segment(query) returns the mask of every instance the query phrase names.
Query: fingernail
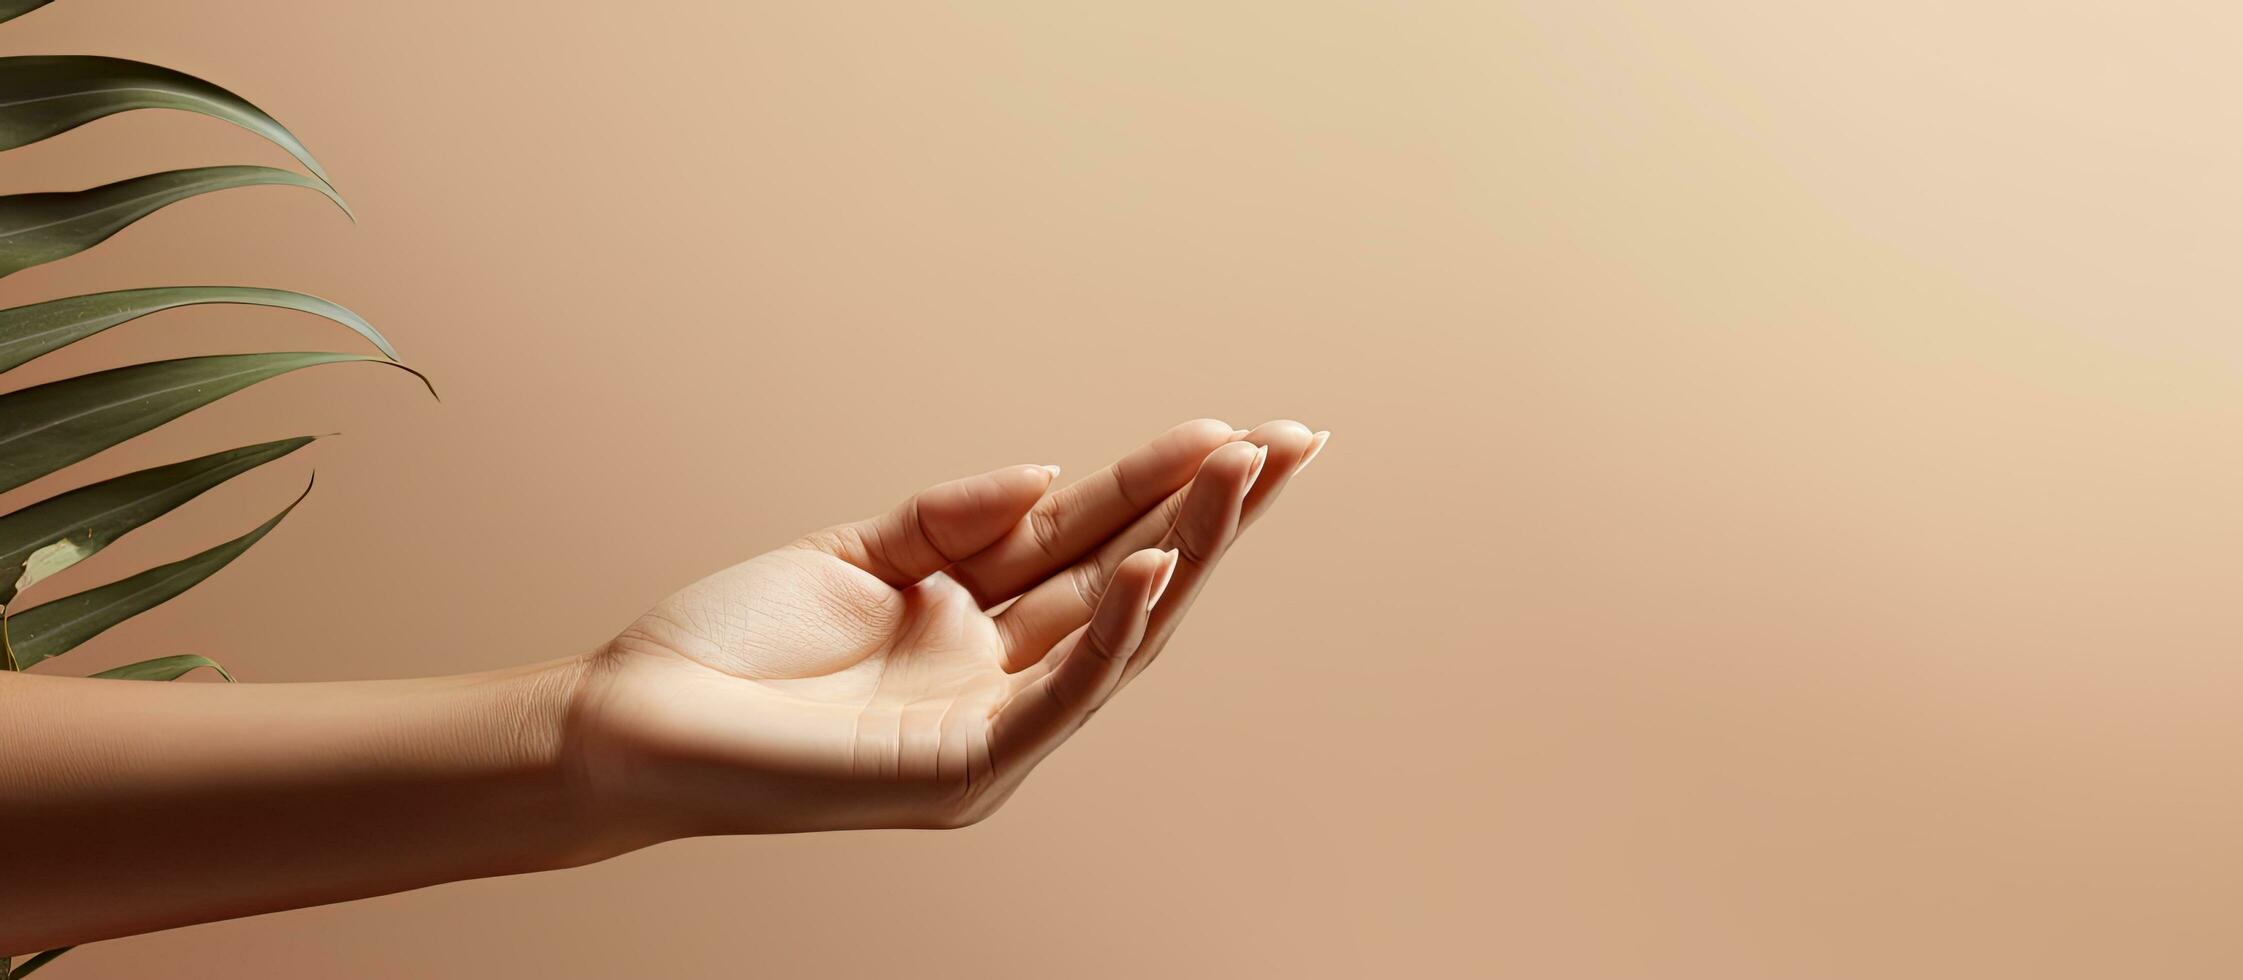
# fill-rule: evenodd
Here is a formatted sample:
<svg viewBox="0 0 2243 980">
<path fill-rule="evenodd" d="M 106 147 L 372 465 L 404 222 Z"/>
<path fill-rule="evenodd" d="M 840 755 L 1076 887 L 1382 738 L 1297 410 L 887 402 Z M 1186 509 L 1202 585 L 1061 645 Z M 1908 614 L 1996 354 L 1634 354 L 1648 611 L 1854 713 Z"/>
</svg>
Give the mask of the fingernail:
<svg viewBox="0 0 2243 980">
<path fill-rule="evenodd" d="M 1316 432 L 1313 437 L 1311 446 L 1304 456 L 1301 462 L 1296 468 L 1295 472 L 1305 468 L 1322 451 L 1330 436 L 1330 432 L 1326 430 Z"/>
<path fill-rule="evenodd" d="M 1234 429 L 1231 435 L 1231 441 L 1236 441 L 1244 438 L 1249 434 L 1249 430 L 1245 429 Z"/>
<path fill-rule="evenodd" d="M 1061 473 L 1061 466 L 1050 464 L 1045 464 L 1040 467 L 1049 475 L 1050 479 L 1056 481 Z"/>
<path fill-rule="evenodd" d="M 1148 601 L 1148 611 L 1155 607 L 1168 586 L 1179 559 L 1179 550 L 1171 549 L 1164 552 L 1164 556 Z"/>
<path fill-rule="evenodd" d="M 1245 490 L 1251 491 L 1263 470 L 1268 452 L 1268 446 L 1258 447 L 1245 484 Z"/>
</svg>

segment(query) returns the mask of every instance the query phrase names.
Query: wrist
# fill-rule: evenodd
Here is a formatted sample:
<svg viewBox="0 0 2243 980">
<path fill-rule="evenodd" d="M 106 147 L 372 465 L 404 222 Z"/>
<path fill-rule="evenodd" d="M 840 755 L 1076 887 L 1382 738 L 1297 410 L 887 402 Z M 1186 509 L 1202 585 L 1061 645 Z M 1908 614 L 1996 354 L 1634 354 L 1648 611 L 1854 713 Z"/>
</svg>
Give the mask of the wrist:
<svg viewBox="0 0 2243 980">
<path fill-rule="evenodd" d="M 529 667 L 520 689 L 528 705 L 521 711 L 524 754 L 554 778 L 575 829 L 576 848 L 563 866 L 586 864 L 662 842 L 710 833 L 671 792 L 664 776 L 672 770 L 668 754 L 635 733 L 636 727 L 623 719 L 635 714 L 621 703 L 636 700 L 622 695 L 628 658 L 608 644 L 587 653 Z"/>
<path fill-rule="evenodd" d="M 595 657 L 575 656 L 478 675 L 477 680 L 487 696 L 477 708 L 485 729 L 483 740 L 502 761 L 499 765 L 545 801 L 540 818 L 553 833 L 524 835 L 538 840 L 537 853 L 524 855 L 525 871 L 567 868 L 595 862 L 665 840 L 604 789 L 583 720 L 590 676 L 598 669 Z"/>
<path fill-rule="evenodd" d="M 733 732 L 756 721 L 720 695 L 729 685 L 707 685 L 704 670 L 678 656 L 639 644 L 639 634 L 630 633 L 570 663 L 568 706 L 562 714 L 559 755 L 591 834 L 590 844 L 606 856 L 670 840 L 702 836 L 835 829 L 805 817 L 821 813 L 817 794 L 774 768 L 772 756 L 739 752 Z"/>
</svg>

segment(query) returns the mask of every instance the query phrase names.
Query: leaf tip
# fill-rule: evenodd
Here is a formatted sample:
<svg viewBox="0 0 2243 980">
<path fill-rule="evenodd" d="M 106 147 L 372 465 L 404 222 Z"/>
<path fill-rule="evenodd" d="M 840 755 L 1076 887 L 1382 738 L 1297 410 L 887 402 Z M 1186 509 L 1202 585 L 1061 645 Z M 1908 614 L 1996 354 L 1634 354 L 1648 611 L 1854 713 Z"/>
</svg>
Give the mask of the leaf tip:
<svg viewBox="0 0 2243 980">
<path fill-rule="evenodd" d="M 434 400 L 441 404 L 442 400 L 441 395 L 434 386 L 432 379 L 422 372 L 399 361 L 391 360 L 386 363 L 409 373 L 422 382 L 424 386 Z"/>
</svg>

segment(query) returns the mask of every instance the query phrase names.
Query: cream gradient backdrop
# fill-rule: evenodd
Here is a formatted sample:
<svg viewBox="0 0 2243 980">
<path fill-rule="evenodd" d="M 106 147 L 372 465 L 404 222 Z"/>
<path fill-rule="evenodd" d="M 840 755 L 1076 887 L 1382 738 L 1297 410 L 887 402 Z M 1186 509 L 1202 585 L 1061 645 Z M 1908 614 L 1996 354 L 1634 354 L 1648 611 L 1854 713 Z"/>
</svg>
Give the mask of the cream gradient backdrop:
<svg viewBox="0 0 2243 980">
<path fill-rule="evenodd" d="M 265 385 L 72 472 L 71 482 L 258 438 L 343 430 L 53 583 L 82 586 L 236 533 L 279 506 L 315 464 L 320 488 L 271 539 L 211 583 L 53 666 L 77 672 L 173 651 L 213 654 L 253 681 L 473 671 L 588 648 L 670 588 L 811 527 L 873 511 L 922 483 L 1012 462 L 1059 462 L 1077 477 L 1175 419 L 1296 417 L 1336 433 L 1330 450 L 1234 555 L 1167 658 L 992 821 L 967 831 L 683 842 L 570 873 L 465 884 L 104 944 L 57 964 L 54 977 L 1427 976 L 1733 978 L 2233 976 L 2243 965 L 2243 603 L 2243 332 L 2234 298 L 2243 202 L 2242 18 L 2227 4 L 1638 3 L 672 4 L 65 0 L 0 30 L 0 51 L 128 55 L 204 74 L 270 108 L 328 163 L 363 224 L 299 190 L 238 190 L 172 207 L 94 252 L 0 283 L 6 304 L 101 288 L 215 281 L 299 287 L 358 307 L 441 385 L 441 406 L 376 367 L 326 368 Z M 0 191 L 67 189 L 169 166 L 285 160 L 251 136 L 201 118 L 141 112 L 0 158 Z M 24 382 L 151 355 L 350 345 L 341 330 L 277 312 L 202 309 L 149 319 L 26 370 Z"/>
</svg>

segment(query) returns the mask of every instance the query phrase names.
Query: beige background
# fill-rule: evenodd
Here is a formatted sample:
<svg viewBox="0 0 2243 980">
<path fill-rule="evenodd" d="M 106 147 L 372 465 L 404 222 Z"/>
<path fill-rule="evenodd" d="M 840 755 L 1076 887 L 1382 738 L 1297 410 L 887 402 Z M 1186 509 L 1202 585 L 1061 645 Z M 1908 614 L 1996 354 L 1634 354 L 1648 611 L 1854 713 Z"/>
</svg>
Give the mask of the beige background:
<svg viewBox="0 0 2243 980">
<path fill-rule="evenodd" d="M 0 51 L 122 54 L 205 74 L 272 109 L 324 159 L 364 218 L 356 228 L 305 191 L 243 189 L 173 207 L 93 253 L 7 279 L 0 303 L 140 284 L 235 282 L 304 288 L 358 307 L 441 385 L 441 406 L 375 367 L 334 367 L 272 383 L 0 503 L 127 468 L 286 433 L 344 431 L 70 573 L 83 586 L 230 535 L 278 507 L 316 464 L 319 492 L 234 570 L 54 666 L 80 672 L 159 653 L 207 652 L 255 680 L 389 676 L 486 668 L 588 648 L 671 587 L 811 527 L 869 512 L 922 483 L 1010 462 L 1060 462 L 1078 476 L 1175 419 L 1295 417 L 1337 433 L 1330 451 L 1235 555 L 1168 659 L 989 823 L 968 831 L 683 842 L 569 873 L 475 883 L 108 943 L 57 965 L 63 977 L 1429 976 L 1733 978 L 2233 976 L 2243 965 L 2243 604 L 2243 385 L 2234 289 L 2243 203 L 2242 17 L 2228 4 L 974 4 L 62 2 L 0 30 Z M 65 189 L 170 166 L 286 159 L 220 122 L 140 112 L 7 156 L 0 190 Z M 21 382 L 152 355 L 353 345 L 341 330 L 277 311 L 192 310 L 145 321 L 21 372 Z"/>
</svg>

